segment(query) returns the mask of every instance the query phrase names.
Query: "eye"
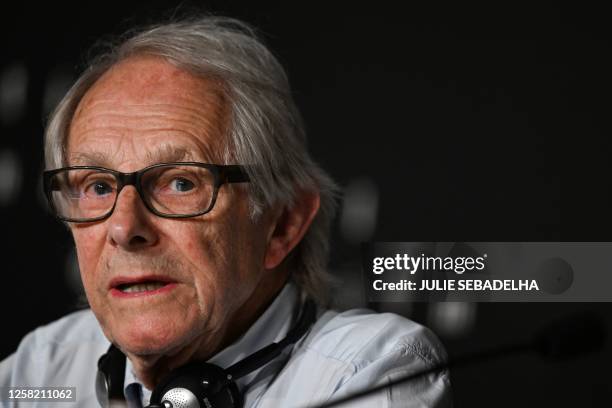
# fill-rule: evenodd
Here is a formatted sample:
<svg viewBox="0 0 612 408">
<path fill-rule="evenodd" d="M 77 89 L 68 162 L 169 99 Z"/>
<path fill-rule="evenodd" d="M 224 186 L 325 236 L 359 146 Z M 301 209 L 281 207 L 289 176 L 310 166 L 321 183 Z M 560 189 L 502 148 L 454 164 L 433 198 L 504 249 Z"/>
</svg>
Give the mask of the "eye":
<svg viewBox="0 0 612 408">
<path fill-rule="evenodd" d="M 101 196 L 105 195 L 110 194 L 113 192 L 113 187 L 106 182 L 102 181 L 97 181 L 90 184 L 90 186 L 86 189 L 87 193 L 93 192 L 93 195 L 97 196 Z"/>
<path fill-rule="evenodd" d="M 182 192 L 186 192 L 193 189 L 194 187 L 194 183 L 185 178 L 179 177 L 181 178 L 176 178 L 171 181 L 171 188 L 177 191 Z"/>
</svg>

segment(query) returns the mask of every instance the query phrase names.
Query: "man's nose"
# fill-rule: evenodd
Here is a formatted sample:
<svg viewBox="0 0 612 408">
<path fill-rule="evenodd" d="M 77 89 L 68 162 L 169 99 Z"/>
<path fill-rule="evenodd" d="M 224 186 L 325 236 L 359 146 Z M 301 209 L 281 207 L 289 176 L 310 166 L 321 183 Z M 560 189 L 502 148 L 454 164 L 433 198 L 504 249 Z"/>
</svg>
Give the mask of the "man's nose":
<svg viewBox="0 0 612 408">
<path fill-rule="evenodd" d="M 151 214 L 147 209 L 141 199 L 136 189 L 132 186 L 126 186 L 120 192 L 113 212 L 108 220 L 108 239 L 111 244 L 127 250 L 134 250 L 143 247 L 154 245 L 157 241 L 158 237 L 155 228 L 150 219 Z"/>
</svg>

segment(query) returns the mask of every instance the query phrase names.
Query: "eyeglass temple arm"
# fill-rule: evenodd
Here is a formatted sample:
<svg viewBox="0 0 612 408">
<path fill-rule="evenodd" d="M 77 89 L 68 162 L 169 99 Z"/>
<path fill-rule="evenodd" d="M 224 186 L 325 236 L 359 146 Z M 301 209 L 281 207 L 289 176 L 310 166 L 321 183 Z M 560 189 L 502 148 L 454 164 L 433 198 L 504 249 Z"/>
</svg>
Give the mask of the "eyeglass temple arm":
<svg viewBox="0 0 612 408">
<path fill-rule="evenodd" d="M 246 182 L 251 181 L 243 166 L 239 165 L 226 165 L 221 168 L 221 177 L 223 181 L 229 183 Z"/>
</svg>

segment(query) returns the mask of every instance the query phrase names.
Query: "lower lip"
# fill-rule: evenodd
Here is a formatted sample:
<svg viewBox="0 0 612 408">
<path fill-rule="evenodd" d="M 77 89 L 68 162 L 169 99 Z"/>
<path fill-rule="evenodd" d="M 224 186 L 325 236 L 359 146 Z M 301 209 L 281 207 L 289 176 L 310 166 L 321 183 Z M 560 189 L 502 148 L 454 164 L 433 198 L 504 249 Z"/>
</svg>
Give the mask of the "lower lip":
<svg viewBox="0 0 612 408">
<path fill-rule="evenodd" d="M 122 292 L 121 290 L 114 288 L 111 289 L 110 292 L 113 297 L 122 298 L 137 298 L 150 296 L 159 295 L 169 292 L 174 289 L 178 285 L 175 283 L 169 283 L 164 286 L 154 290 L 138 292 Z"/>
</svg>

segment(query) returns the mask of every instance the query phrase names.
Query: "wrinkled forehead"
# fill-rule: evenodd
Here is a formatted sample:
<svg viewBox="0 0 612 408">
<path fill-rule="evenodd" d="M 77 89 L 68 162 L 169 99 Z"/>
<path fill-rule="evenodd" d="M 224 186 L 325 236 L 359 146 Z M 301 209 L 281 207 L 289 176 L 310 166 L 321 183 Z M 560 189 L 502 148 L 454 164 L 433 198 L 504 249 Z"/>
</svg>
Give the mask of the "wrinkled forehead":
<svg viewBox="0 0 612 408">
<path fill-rule="evenodd" d="M 67 161 L 72 164 L 82 164 L 92 158 L 99 162 L 129 151 L 130 147 L 151 160 L 184 161 L 201 160 L 205 158 L 221 160 L 225 150 L 228 130 L 228 105 L 223 86 L 218 79 L 195 76 L 158 57 L 142 57 L 132 57 L 117 64 L 107 71 L 85 94 L 78 105 L 71 121 L 66 145 Z"/>
</svg>

